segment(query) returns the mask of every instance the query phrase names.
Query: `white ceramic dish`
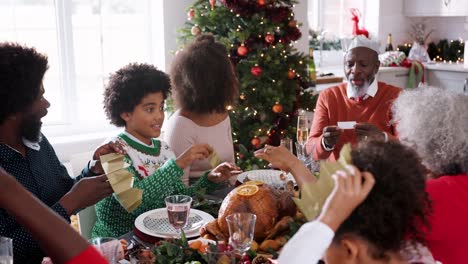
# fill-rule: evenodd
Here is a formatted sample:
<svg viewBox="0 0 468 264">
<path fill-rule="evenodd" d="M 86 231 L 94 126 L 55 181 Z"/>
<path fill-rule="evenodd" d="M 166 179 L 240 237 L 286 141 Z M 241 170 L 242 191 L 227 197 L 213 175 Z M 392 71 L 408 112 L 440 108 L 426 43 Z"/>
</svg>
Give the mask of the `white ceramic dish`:
<svg viewBox="0 0 468 264">
<path fill-rule="evenodd" d="M 168 238 L 177 237 L 178 235 L 175 229 L 170 225 L 168 220 L 166 208 L 160 208 L 158 209 L 152 210 L 144 213 L 137 217 L 135 221 L 135 227 L 140 231 L 145 234 L 152 236 L 164 238 Z M 190 212 L 187 226 L 183 229 L 187 238 L 195 237 L 199 236 L 199 232 L 201 227 L 206 223 L 214 220 L 214 217 L 202 211 L 195 209 L 190 209 Z"/>
</svg>

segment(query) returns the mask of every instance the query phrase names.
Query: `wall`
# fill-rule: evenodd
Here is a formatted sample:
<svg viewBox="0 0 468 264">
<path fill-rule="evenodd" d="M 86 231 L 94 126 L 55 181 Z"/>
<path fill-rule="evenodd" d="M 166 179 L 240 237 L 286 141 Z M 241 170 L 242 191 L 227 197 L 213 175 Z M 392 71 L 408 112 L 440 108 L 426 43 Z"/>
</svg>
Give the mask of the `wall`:
<svg viewBox="0 0 468 264">
<path fill-rule="evenodd" d="M 411 27 L 411 22 L 422 22 L 426 23 L 428 29 L 434 29 L 434 30 L 427 42 L 436 41 L 446 38 L 447 39 L 456 39 L 461 38 L 465 40 L 468 39 L 468 17 L 407 17 L 403 15 L 404 11 L 404 1 L 412 1 L 410 0 L 380 0 L 380 5 L 379 12 L 380 16 L 378 29 L 379 39 L 382 45 L 385 45 L 387 36 L 390 32 L 392 34 L 394 47 L 405 42 L 412 42 L 413 40 L 408 33 Z"/>
</svg>

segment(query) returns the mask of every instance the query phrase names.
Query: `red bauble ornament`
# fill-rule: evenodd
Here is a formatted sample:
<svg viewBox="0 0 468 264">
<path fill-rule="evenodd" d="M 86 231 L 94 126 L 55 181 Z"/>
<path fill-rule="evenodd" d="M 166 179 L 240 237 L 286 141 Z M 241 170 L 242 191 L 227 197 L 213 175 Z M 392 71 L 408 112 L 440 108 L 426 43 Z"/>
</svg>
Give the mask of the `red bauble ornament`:
<svg viewBox="0 0 468 264">
<path fill-rule="evenodd" d="M 248 48 L 242 45 L 238 47 L 237 52 L 239 56 L 246 56 L 248 52 Z"/>
<path fill-rule="evenodd" d="M 251 74 L 257 77 L 259 77 L 262 73 L 263 72 L 262 68 L 258 66 L 255 66 L 251 68 Z"/>
<path fill-rule="evenodd" d="M 295 20 L 291 20 L 290 22 L 289 20 L 288 26 L 291 27 L 296 27 L 297 25 L 297 21 Z"/>
<path fill-rule="evenodd" d="M 266 34 L 265 39 L 266 42 L 270 44 L 274 42 L 275 40 L 275 38 L 273 34 Z"/>
<path fill-rule="evenodd" d="M 193 19 L 194 15 L 195 17 L 195 13 L 194 9 L 190 9 L 188 13 L 187 14 L 187 19 L 189 20 Z"/>
<path fill-rule="evenodd" d="M 283 106 L 279 103 L 275 103 L 277 104 L 273 105 L 272 110 L 274 113 L 278 114 L 282 112 L 283 112 Z"/>
<path fill-rule="evenodd" d="M 252 139 L 251 140 L 252 147 L 253 145 L 256 149 L 257 148 L 260 146 L 261 142 L 259 138 L 257 137 L 256 137 Z"/>
<path fill-rule="evenodd" d="M 258 5 L 262 6 L 266 5 L 266 0 L 257 0 Z"/>
<path fill-rule="evenodd" d="M 296 73 L 292 70 L 288 70 L 287 77 L 287 79 L 291 80 L 295 78 L 296 77 Z"/>
</svg>

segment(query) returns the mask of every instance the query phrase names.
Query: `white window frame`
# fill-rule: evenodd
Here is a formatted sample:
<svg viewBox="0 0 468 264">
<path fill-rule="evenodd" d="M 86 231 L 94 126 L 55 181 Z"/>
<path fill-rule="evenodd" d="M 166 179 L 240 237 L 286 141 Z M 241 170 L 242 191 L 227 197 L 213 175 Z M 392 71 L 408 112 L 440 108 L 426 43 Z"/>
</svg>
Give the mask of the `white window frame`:
<svg viewBox="0 0 468 264">
<path fill-rule="evenodd" d="M 76 99 L 77 97 L 77 84 L 75 64 L 71 5 L 72 1 L 55 0 L 58 49 L 60 64 L 59 66 L 60 78 L 59 82 L 61 87 L 63 103 L 62 109 L 54 109 L 64 112 L 63 120 L 54 122 L 52 121 L 45 123 L 42 130 L 47 137 L 65 138 L 79 136 L 94 137 L 95 135 L 100 137 L 104 134 L 114 133 L 117 128 L 107 122 L 97 121 L 90 121 L 79 123 L 73 121 L 78 119 L 78 107 Z M 164 41 L 163 5 L 163 1 L 144 0 L 148 6 L 146 14 L 147 19 L 146 30 L 148 34 L 147 44 L 150 48 L 148 54 L 148 61 L 160 69 L 164 70 L 165 66 Z M 46 88 L 46 99 L 47 97 L 47 86 Z M 106 75 L 110 73 L 103 73 Z"/>
</svg>

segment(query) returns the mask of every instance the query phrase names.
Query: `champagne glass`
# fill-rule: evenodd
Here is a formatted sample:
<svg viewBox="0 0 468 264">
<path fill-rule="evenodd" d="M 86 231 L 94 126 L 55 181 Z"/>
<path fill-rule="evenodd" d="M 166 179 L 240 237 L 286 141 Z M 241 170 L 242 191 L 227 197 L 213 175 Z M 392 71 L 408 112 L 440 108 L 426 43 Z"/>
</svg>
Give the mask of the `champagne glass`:
<svg viewBox="0 0 468 264">
<path fill-rule="evenodd" d="M 253 239 L 256 220 L 256 215 L 251 213 L 235 213 L 227 216 L 226 219 L 228 225 L 230 237 L 229 240 L 234 249 L 242 255 L 250 248 Z"/>
<path fill-rule="evenodd" d="M 182 228 L 183 228 L 187 225 L 192 199 L 190 196 L 182 195 L 173 195 L 165 198 L 166 207 L 168 215 L 169 222 L 176 231 L 177 233 L 177 237 L 180 238 L 180 233 Z"/>
<path fill-rule="evenodd" d="M 298 117 L 297 130 L 297 142 L 298 142 L 302 145 L 303 145 L 307 142 L 308 136 L 308 128 L 309 130 L 308 118 L 304 110 L 301 110 L 301 111 Z"/>
</svg>

